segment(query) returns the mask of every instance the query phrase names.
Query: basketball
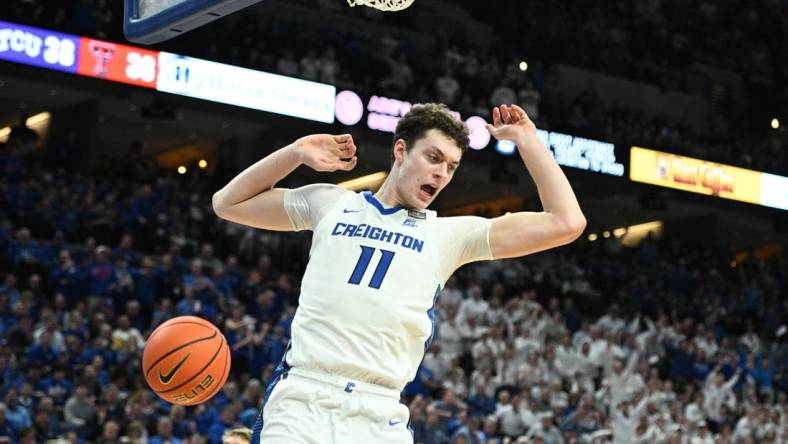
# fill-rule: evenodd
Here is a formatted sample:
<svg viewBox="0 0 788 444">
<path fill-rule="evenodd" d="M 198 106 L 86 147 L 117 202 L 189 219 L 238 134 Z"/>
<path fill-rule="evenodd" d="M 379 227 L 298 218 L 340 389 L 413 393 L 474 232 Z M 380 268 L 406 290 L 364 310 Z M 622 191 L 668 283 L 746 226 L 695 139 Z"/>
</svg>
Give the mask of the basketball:
<svg viewBox="0 0 788 444">
<path fill-rule="evenodd" d="M 229 374 L 231 363 L 230 351 L 225 337 L 212 323 L 201 318 L 190 316 L 182 316 L 168 320 L 156 328 L 147 339 L 142 356 L 142 369 L 149 387 L 160 397 L 170 403 L 187 406 L 200 404 L 212 398 L 223 386 Z"/>
</svg>

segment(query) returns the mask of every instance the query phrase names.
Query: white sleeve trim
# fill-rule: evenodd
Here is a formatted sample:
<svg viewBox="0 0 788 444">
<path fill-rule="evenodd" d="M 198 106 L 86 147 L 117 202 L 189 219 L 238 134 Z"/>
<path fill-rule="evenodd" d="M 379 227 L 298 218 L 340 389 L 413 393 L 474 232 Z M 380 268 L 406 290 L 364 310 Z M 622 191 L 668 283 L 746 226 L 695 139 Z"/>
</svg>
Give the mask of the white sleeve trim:
<svg viewBox="0 0 788 444">
<path fill-rule="evenodd" d="M 327 213 L 331 210 L 339 199 L 348 191 L 335 185 L 329 184 L 311 184 L 299 188 L 287 190 L 284 195 L 284 207 L 290 221 L 295 231 L 309 230 L 313 230 Z"/>
<path fill-rule="evenodd" d="M 493 259 L 489 239 L 491 220 L 486 218 L 471 216 L 461 216 L 457 217 L 437 218 L 435 234 L 438 242 L 437 254 L 442 266 L 440 278 L 445 282 L 457 268 L 470 262 Z"/>
</svg>

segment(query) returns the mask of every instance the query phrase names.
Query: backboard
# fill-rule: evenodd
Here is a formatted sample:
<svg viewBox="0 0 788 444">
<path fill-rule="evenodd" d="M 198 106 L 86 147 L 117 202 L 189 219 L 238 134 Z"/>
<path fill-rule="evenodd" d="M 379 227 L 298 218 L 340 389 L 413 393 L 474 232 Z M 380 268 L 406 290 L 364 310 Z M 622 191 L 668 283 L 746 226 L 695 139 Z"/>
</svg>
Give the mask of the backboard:
<svg viewBox="0 0 788 444">
<path fill-rule="evenodd" d="M 132 42 L 144 44 L 153 44 L 167 40 L 237 11 L 257 3 L 262 0 L 125 0 L 125 14 L 124 31 L 127 39 Z"/>
</svg>

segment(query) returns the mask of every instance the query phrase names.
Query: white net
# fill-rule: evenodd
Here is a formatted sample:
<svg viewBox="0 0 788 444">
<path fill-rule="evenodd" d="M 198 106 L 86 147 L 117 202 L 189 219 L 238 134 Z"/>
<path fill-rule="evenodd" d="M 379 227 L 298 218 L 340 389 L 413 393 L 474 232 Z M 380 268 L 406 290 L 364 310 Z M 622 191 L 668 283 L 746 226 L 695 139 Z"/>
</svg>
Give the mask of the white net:
<svg viewBox="0 0 788 444">
<path fill-rule="evenodd" d="M 358 5 L 362 5 L 378 9 L 382 11 L 397 11 L 402 10 L 410 6 L 415 0 L 347 0 L 351 7 Z"/>
</svg>

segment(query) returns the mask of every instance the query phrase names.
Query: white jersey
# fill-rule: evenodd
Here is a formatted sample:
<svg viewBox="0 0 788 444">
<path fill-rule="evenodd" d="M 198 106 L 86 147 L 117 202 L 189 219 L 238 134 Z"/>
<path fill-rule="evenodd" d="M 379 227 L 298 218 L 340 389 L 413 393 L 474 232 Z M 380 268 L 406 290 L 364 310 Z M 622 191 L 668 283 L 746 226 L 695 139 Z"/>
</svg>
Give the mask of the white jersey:
<svg viewBox="0 0 788 444">
<path fill-rule="evenodd" d="M 310 256 L 302 282 L 299 303 L 292 325 L 291 344 L 284 358 L 289 366 L 316 370 L 402 390 L 414 377 L 435 332 L 434 307 L 442 287 L 453 271 L 465 263 L 492 258 L 488 239 L 491 220 L 472 216 L 438 218 L 434 211 L 384 207 L 371 193 L 354 193 L 332 185 L 316 184 L 285 192 L 284 205 L 294 229 L 314 231 Z"/>
</svg>

